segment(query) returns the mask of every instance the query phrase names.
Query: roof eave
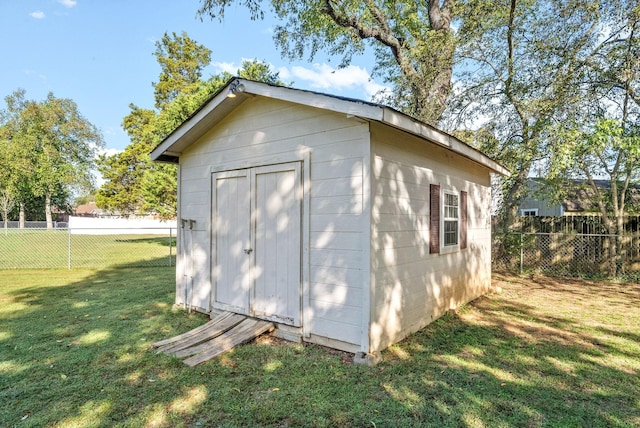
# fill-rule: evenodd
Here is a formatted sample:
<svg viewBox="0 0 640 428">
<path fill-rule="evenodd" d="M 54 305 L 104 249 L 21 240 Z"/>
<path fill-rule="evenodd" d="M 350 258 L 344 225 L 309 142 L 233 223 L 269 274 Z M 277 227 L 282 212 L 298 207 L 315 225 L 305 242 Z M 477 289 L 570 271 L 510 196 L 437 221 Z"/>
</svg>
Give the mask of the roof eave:
<svg viewBox="0 0 640 428">
<path fill-rule="evenodd" d="M 387 107 L 383 107 L 384 111 L 382 122 L 386 124 L 404 131 L 421 137 L 446 148 L 475 162 L 492 170 L 494 172 L 506 176 L 510 176 L 510 171 L 478 150 L 450 135 L 426 124 L 418 121 L 404 114 Z"/>
<path fill-rule="evenodd" d="M 256 95 L 331 111 L 368 120 L 377 121 L 418 136 L 444 147 L 488 168 L 493 172 L 507 176 L 511 174 L 508 170 L 479 151 L 444 132 L 416 120 L 405 114 L 381 105 L 358 100 L 279 86 L 234 77 L 205 104 L 154 149 L 151 153 L 151 160 L 177 163 L 183 150 L 203 135 L 214 125 L 246 100 Z M 235 97 L 228 97 L 231 88 L 241 87 L 242 91 L 236 91 Z"/>
</svg>

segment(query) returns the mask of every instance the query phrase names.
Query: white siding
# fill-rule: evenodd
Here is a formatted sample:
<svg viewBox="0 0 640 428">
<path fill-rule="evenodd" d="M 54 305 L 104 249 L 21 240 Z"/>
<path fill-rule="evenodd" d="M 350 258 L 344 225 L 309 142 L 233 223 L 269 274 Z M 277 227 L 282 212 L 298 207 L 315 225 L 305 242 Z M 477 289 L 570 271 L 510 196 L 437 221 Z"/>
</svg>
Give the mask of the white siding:
<svg viewBox="0 0 640 428">
<path fill-rule="evenodd" d="M 199 293 L 209 293 L 211 285 L 210 258 L 210 183 L 212 171 L 249 167 L 301 160 L 307 155 L 310 160 L 310 183 L 309 210 L 303 213 L 303 220 L 308 226 L 308 236 L 303 239 L 307 244 L 309 252 L 309 290 L 303 296 L 303 311 L 308 311 L 304 326 L 306 337 L 320 336 L 359 346 L 362 339 L 362 245 L 363 232 L 368 226 L 368 214 L 363 214 L 363 162 L 368 162 L 369 144 L 368 124 L 326 111 L 263 98 L 255 97 L 230 114 L 181 155 L 180 217 L 197 220 L 193 241 L 196 245 L 198 279 L 194 284 Z"/>
<path fill-rule="evenodd" d="M 490 285 L 490 187 L 488 170 L 466 159 L 413 137 L 379 125 L 372 125 L 373 163 L 371 248 L 372 304 L 370 335 L 370 351 L 381 350 L 427 324 L 447 311 L 486 292 Z M 429 184 L 439 184 L 444 189 L 468 192 L 468 248 L 449 254 L 429 254 Z"/>
</svg>

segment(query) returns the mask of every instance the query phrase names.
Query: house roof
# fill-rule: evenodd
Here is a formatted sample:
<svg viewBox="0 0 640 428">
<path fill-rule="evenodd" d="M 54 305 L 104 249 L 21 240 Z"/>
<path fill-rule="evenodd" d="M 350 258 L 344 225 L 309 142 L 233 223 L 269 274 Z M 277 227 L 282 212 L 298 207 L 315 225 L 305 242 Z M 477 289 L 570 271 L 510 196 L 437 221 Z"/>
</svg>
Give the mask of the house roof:
<svg viewBox="0 0 640 428">
<path fill-rule="evenodd" d="M 74 211 L 75 215 L 98 215 L 103 213 L 103 210 L 99 209 L 96 204 L 96 202 L 90 202 L 87 204 L 78 205 Z"/>
<path fill-rule="evenodd" d="M 456 138 L 442 131 L 387 106 L 355 99 L 331 95 L 305 90 L 296 89 L 239 78 L 233 78 L 157 146 L 151 153 L 151 160 L 177 163 L 182 152 L 216 124 L 245 101 L 254 96 L 260 96 L 322 109 L 384 124 L 417 136 L 429 142 L 436 144 L 465 157 L 502 175 L 509 175 L 509 171 L 504 167 L 481 152 Z M 226 96 L 232 92 L 234 97 Z"/>
<path fill-rule="evenodd" d="M 564 198 L 563 203 L 566 211 L 577 212 L 592 211 L 597 210 L 597 204 L 594 202 L 595 194 L 594 190 L 583 181 L 574 180 L 570 188 L 569 194 Z M 627 191 L 627 209 L 637 209 L 640 205 L 640 186 L 631 183 Z M 608 193 L 611 188 L 611 180 L 594 180 L 595 185 Z"/>
<path fill-rule="evenodd" d="M 595 196 L 595 192 L 586 180 L 578 179 L 567 179 L 561 183 L 564 191 L 562 198 L 561 204 L 567 212 L 586 212 L 597 211 L 598 207 L 594 200 Z M 640 210 L 640 185 L 631 182 L 627 191 L 627 198 L 628 209 Z M 542 193 L 542 198 L 546 199 L 547 197 L 544 192 L 548 192 L 545 187 L 548 183 L 544 178 L 529 178 L 527 184 L 529 191 L 533 193 L 532 197 L 534 198 Z M 594 185 L 608 193 L 611 188 L 611 181 L 603 179 L 594 179 Z"/>
</svg>

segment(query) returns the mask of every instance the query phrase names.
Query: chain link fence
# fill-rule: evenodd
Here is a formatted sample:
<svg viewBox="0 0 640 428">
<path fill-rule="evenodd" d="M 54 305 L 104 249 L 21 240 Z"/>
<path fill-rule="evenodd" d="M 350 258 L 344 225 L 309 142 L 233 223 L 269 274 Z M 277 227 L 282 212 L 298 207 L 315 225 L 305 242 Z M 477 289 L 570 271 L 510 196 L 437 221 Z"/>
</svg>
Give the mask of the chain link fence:
<svg viewBox="0 0 640 428">
<path fill-rule="evenodd" d="M 640 278 L 640 235 L 577 234 L 573 233 L 513 233 L 505 236 L 494 236 L 492 257 L 493 269 L 523 274 L 533 274 L 537 273 L 555 276 L 593 278 L 616 278 L 638 282 Z"/>
<path fill-rule="evenodd" d="M 68 268 L 88 267 L 92 268 L 113 267 L 163 266 L 174 266 L 176 254 L 176 229 L 171 227 L 159 228 L 80 228 L 58 227 L 51 229 L 31 227 L 22 229 L 16 228 L 0 229 L 0 269 L 17 269 Z"/>
<path fill-rule="evenodd" d="M 32 226 L 25 228 L 10 228 L 0 229 L 0 270 L 12 269 L 132 267 L 145 266 L 175 266 L 176 256 L 176 227 L 134 228 L 71 228 L 66 224 L 58 224 L 56 228 L 50 229 Z M 554 276 L 593 278 L 615 278 L 640 282 L 640 234 L 617 235 L 564 233 L 511 233 L 503 236 L 493 235 L 492 265 L 494 270 L 525 274 L 542 274 Z"/>
</svg>

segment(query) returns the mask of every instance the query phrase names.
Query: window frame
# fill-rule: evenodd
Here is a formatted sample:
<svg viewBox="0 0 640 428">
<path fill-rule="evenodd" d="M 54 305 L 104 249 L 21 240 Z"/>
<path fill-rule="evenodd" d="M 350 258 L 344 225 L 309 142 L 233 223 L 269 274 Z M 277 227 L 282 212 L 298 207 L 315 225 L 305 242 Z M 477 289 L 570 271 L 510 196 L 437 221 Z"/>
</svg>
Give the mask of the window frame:
<svg viewBox="0 0 640 428">
<path fill-rule="evenodd" d="M 450 189 L 442 188 L 440 198 L 441 201 L 440 206 L 440 253 L 443 254 L 460 251 L 461 236 L 461 196 L 460 192 Z M 449 222 L 455 222 L 456 227 L 455 236 L 455 244 L 445 244 L 446 224 Z M 456 198 L 456 206 L 455 204 L 456 217 L 446 217 L 446 213 L 450 214 L 450 209 L 447 213 L 447 208 L 455 207 L 452 205 L 447 205 L 447 194 Z"/>
<path fill-rule="evenodd" d="M 539 209 L 537 208 L 524 208 L 526 209 L 521 209 L 521 211 L 520 215 L 523 216 L 539 216 Z"/>
</svg>

